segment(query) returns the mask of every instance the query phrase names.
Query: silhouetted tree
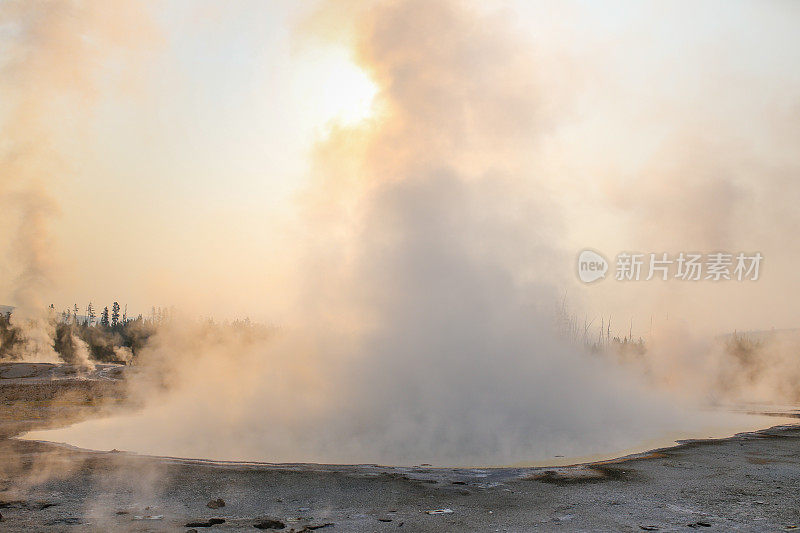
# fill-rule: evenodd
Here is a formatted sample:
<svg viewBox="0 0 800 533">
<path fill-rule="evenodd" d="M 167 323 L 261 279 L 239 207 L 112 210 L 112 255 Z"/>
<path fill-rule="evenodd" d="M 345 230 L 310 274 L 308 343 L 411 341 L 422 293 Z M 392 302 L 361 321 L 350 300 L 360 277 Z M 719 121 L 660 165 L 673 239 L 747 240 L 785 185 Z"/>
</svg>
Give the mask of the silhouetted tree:
<svg viewBox="0 0 800 533">
<path fill-rule="evenodd" d="M 96 317 L 95 309 L 94 308 L 91 302 L 90 301 L 87 307 L 87 314 L 86 325 L 89 326 L 93 324 Z"/>
<path fill-rule="evenodd" d="M 112 306 L 111 322 L 111 326 L 115 328 L 119 325 L 120 312 L 120 307 L 119 303 L 115 301 Z"/>
<path fill-rule="evenodd" d="M 105 306 L 101 314 L 100 325 L 105 327 L 109 327 L 110 323 L 109 322 L 109 311 L 108 306 Z"/>
<path fill-rule="evenodd" d="M 24 345 L 24 336 L 19 328 L 11 324 L 10 319 L 10 312 L 5 314 L 0 314 L 0 360 L 14 360 L 19 359 L 22 352 L 19 348 Z"/>
</svg>

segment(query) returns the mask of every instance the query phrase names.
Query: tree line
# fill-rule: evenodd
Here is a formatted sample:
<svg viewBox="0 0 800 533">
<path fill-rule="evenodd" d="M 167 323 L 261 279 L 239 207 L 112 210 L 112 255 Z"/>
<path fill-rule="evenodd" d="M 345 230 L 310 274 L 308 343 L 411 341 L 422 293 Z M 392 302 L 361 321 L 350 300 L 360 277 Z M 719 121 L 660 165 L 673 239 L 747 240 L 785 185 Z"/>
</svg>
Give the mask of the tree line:
<svg viewBox="0 0 800 533">
<path fill-rule="evenodd" d="M 50 305 L 49 322 L 52 329 L 53 350 L 66 362 L 73 362 L 80 359 L 79 351 L 88 349 L 88 357 L 97 362 L 131 363 L 157 329 L 160 323 L 168 318 L 170 311 L 153 307 L 150 317 L 144 317 L 140 314 L 135 318 L 130 318 L 127 313 L 127 306 L 122 306 L 116 300 L 110 307 L 105 305 L 98 318 L 95 306 L 90 302 L 85 309 L 87 314 L 81 315 L 77 304 L 57 314 L 54 305 Z M 24 329 L 12 319 L 12 311 L 0 315 L 0 361 L 11 361 L 25 358 L 26 342 Z"/>
</svg>

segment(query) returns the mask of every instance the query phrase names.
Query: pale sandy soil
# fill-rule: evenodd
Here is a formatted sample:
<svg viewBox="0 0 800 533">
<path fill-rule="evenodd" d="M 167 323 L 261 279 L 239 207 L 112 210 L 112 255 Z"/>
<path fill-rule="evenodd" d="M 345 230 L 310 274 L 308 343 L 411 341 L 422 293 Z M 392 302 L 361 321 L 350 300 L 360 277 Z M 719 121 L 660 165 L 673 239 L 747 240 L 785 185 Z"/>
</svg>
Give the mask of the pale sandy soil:
<svg viewBox="0 0 800 533">
<path fill-rule="evenodd" d="M 299 531 L 330 524 L 319 531 L 343 532 L 386 531 L 644 531 L 781 531 L 800 526 L 800 427 L 785 426 L 722 440 L 696 441 L 634 457 L 602 463 L 553 468 L 444 469 L 423 467 L 404 468 L 373 466 L 278 465 L 221 463 L 147 457 L 115 452 L 91 452 L 7 437 L 22 430 L 66 423 L 88 416 L 120 397 L 120 391 L 107 384 L 92 388 L 75 380 L 72 396 L 52 395 L 41 386 L 26 392 L 20 382 L 9 388 L 0 381 L 3 415 L 0 420 L 0 531 L 259 531 L 253 526 L 269 518 L 286 526 L 265 531 Z M 206 522 L 213 517 L 225 522 L 208 527 L 186 527 L 187 522 Z M 210 509 L 207 502 L 221 497 L 226 506 Z M 451 509 L 451 513 L 427 514 L 436 509 Z M 57 387 L 70 389 L 63 379 Z"/>
</svg>

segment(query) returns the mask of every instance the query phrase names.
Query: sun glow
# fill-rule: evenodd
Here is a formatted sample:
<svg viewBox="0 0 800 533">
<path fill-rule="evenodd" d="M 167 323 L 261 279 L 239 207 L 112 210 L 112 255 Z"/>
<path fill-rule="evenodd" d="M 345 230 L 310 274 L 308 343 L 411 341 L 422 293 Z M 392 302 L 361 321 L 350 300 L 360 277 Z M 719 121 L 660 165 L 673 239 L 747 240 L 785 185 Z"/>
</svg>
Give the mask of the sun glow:
<svg viewBox="0 0 800 533">
<path fill-rule="evenodd" d="M 298 64 L 304 65 L 297 74 L 295 79 L 296 95 L 300 100 L 299 105 L 316 126 L 325 126 L 335 123 L 349 125 L 357 123 L 371 116 L 373 112 L 373 105 L 378 89 L 367 73 L 354 63 L 347 51 L 334 48 L 315 51 Z"/>
</svg>

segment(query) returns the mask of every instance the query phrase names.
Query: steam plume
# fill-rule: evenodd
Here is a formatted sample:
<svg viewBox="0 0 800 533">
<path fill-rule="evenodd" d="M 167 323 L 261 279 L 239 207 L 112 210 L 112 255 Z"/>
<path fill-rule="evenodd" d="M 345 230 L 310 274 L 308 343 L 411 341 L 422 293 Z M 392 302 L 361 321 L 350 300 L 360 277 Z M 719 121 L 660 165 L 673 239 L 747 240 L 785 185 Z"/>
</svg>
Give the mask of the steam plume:
<svg viewBox="0 0 800 533">
<path fill-rule="evenodd" d="M 57 280 L 57 250 L 51 238 L 51 223 L 59 208 L 49 189 L 70 175 L 71 170 L 60 150 L 64 139 L 78 136 L 80 129 L 77 124 L 88 121 L 88 105 L 94 97 L 98 81 L 102 79 L 103 62 L 113 49 L 133 44 L 132 34 L 145 26 L 135 3 L 117 3 L 113 6 L 99 1 L 73 1 L 53 0 L 32 2 L 11 0 L 0 4 L 0 24 L 4 29 L 0 59 L 0 93 L 6 104 L 0 110 L 4 138 L 0 148 L 0 203 L 6 211 L 16 215 L 16 223 L 6 235 L 12 239 L 10 250 L 17 272 L 11 288 L 11 297 L 16 307 L 13 317 L 14 324 L 22 330 L 25 341 L 22 357 L 29 360 L 52 361 L 58 359 L 53 347 L 53 329 L 47 311 L 47 295 Z"/>
<path fill-rule="evenodd" d="M 304 198 L 304 247 L 297 253 L 298 275 L 292 324 L 277 338 L 263 339 L 176 321 L 161 330 L 141 362 L 151 361 L 173 388 L 142 413 L 83 424 L 64 431 L 58 438 L 96 448 L 124 448 L 169 455 L 289 461 L 467 464 L 498 464 L 619 449 L 674 427 L 700 425 L 705 419 L 638 387 L 631 376 L 560 341 L 552 332 L 550 310 L 554 307 L 563 253 L 557 246 L 560 222 L 543 200 L 544 186 L 531 178 L 527 152 L 546 134 L 553 103 L 546 102 L 535 58 L 524 53 L 507 28 L 454 2 L 411 1 L 383 3 L 365 12 L 356 12 L 355 56 L 381 86 L 376 119 L 360 126 L 335 130 L 318 148 L 316 180 Z"/>
</svg>

